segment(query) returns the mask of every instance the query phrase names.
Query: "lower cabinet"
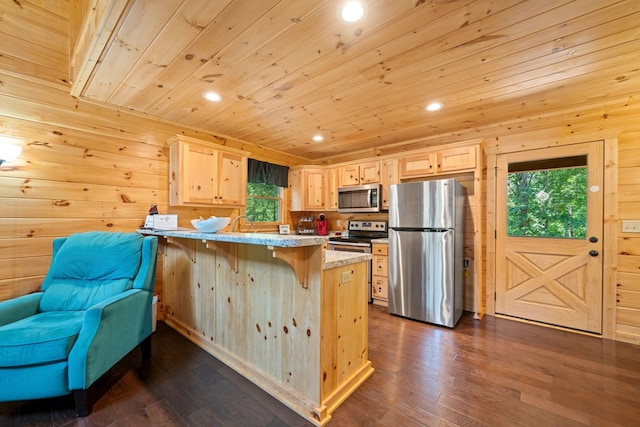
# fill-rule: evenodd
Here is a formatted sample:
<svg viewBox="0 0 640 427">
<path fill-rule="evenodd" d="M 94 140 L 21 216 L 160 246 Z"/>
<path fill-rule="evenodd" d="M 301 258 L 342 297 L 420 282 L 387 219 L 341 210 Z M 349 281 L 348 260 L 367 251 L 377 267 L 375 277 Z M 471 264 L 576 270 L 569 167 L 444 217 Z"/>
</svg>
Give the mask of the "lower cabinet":
<svg viewBox="0 0 640 427">
<path fill-rule="evenodd" d="M 388 306 L 388 244 L 380 243 L 374 243 L 373 245 L 372 290 L 373 303 L 379 305 Z"/>
</svg>

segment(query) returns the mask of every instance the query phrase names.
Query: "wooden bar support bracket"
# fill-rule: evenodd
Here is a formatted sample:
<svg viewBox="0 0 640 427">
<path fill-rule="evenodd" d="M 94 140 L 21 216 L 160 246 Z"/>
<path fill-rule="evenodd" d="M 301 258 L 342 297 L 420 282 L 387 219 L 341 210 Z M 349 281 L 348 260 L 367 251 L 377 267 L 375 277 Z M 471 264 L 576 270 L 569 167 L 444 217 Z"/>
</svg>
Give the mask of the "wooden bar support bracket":
<svg viewBox="0 0 640 427">
<path fill-rule="evenodd" d="M 212 250 L 225 257 L 231 269 L 236 273 L 238 273 L 238 244 L 234 243 L 226 242 L 204 241 L 206 248 Z"/>
<path fill-rule="evenodd" d="M 267 246 L 268 249 L 272 251 L 274 257 L 282 260 L 288 263 L 292 268 L 300 285 L 307 290 L 308 287 L 308 269 L 305 261 L 306 257 L 306 252 L 304 247 L 281 247 Z"/>
<path fill-rule="evenodd" d="M 166 245 L 172 245 L 176 246 L 181 249 L 192 263 L 195 263 L 196 261 L 195 240 L 189 239 L 174 238 L 170 237 L 165 237 Z M 162 252 L 163 254 L 166 248 L 162 248 Z"/>
</svg>

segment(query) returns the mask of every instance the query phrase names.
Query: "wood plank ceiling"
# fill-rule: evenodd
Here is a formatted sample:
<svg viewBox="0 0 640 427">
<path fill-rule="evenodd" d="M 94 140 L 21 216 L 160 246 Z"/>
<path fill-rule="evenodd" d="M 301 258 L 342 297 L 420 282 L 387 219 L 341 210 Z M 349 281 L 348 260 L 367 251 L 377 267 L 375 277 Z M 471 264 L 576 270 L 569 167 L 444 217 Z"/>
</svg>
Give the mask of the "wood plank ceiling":
<svg viewBox="0 0 640 427">
<path fill-rule="evenodd" d="M 640 2 L 607 0 L 367 0 L 365 19 L 355 24 L 344 23 L 337 15 L 342 0 L 130 0 L 96 67 L 78 92 L 85 99 L 130 109 L 300 156 L 315 161 L 336 155 L 533 116 L 638 95 L 640 88 Z M 203 98 L 204 91 L 216 91 L 224 100 L 211 103 Z M 443 110 L 430 113 L 423 108 L 433 100 L 443 103 Z M 310 140 L 317 133 L 326 139 L 319 143 Z"/>
</svg>

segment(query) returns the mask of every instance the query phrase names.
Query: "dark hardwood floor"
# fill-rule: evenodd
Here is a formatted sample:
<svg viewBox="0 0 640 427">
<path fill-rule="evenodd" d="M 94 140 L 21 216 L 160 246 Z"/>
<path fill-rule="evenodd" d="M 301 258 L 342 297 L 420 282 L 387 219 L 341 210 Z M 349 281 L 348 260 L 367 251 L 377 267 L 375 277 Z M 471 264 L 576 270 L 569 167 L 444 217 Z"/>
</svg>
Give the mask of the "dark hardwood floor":
<svg viewBox="0 0 640 427">
<path fill-rule="evenodd" d="M 487 316 L 479 323 L 466 314 L 454 330 L 390 316 L 383 307 L 370 306 L 370 358 L 376 371 L 334 414 L 330 426 L 593 426 L 640 426 L 640 347 Z M 214 358 L 160 322 L 154 335 L 152 359 L 148 365 L 141 366 L 138 348 L 99 381 L 93 391 L 96 399 L 92 413 L 84 419 L 75 419 L 72 398 L 59 398 L 36 401 L 0 403 L 0 426 L 309 426 L 306 421 Z"/>
</svg>

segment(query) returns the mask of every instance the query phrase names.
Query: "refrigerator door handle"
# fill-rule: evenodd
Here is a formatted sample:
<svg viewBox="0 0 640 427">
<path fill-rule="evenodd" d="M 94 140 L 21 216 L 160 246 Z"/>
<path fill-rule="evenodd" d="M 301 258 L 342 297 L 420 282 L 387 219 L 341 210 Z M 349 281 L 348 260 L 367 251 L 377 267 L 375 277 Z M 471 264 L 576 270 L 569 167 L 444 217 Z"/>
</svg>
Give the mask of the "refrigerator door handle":
<svg viewBox="0 0 640 427">
<path fill-rule="evenodd" d="M 413 232 L 425 232 L 444 233 L 451 230 L 455 230 L 454 229 L 444 228 L 426 228 L 404 227 L 389 227 L 390 230 L 400 231 Z"/>
</svg>

